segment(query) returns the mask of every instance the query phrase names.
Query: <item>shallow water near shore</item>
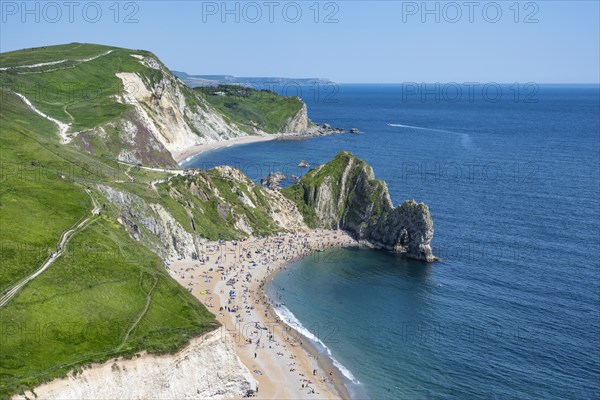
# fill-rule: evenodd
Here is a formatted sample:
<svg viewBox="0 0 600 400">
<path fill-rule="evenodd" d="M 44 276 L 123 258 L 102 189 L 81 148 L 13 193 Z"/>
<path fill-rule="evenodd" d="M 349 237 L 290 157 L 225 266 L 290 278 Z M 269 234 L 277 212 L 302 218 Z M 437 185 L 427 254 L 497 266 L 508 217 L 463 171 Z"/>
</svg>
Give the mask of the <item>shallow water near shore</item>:
<svg viewBox="0 0 600 400">
<path fill-rule="evenodd" d="M 370 250 L 348 249 L 332 249 L 316 253 L 292 264 L 277 275 L 267 288 L 266 292 L 281 318 L 287 323 L 314 341 L 322 356 L 330 358 L 345 378 L 345 385 L 353 398 L 364 398 L 368 392 L 374 399 L 389 396 L 395 398 L 402 393 L 410 395 L 415 393 L 406 390 L 403 369 L 397 364 L 407 358 L 411 332 L 410 325 L 415 323 L 415 310 L 424 307 L 430 292 L 437 289 L 436 282 L 429 277 L 430 265 L 421 262 L 408 260 L 388 253 Z M 346 369 L 345 365 L 361 366 L 350 371 Z"/>
<path fill-rule="evenodd" d="M 400 85 L 340 85 L 336 103 L 324 103 L 304 95 L 311 119 L 347 128 L 356 127 L 365 133 L 330 136 L 305 140 L 267 142 L 223 149 L 196 157 L 189 165 L 203 167 L 221 164 L 236 165 L 256 181 L 272 170 L 283 170 L 286 175 L 300 175 L 306 171 L 295 166 L 303 158 L 313 165 L 327 161 L 340 150 L 348 150 L 372 164 L 377 178 L 386 180 L 394 204 L 409 198 L 428 203 L 435 223 L 434 251 L 443 261 L 429 265 L 370 250 L 345 250 L 316 253 L 329 259 L 326 263 L 311 256 L 295 263 L 276 277 L 272 288 L 280 288 L 281 300 L 307 330 L 315 332 L 341 364 L 351 372 L 371 398 L 404 399 L 450 398 L 595 398 L 600 391 L 600 289 L 598 271 L 600 216 L 600 123 L 598 86 L 541 86 L 533 104 L 506 95 L 496 102 L 466 99 L 455 103 L 403 99 Z"/>
</svg>

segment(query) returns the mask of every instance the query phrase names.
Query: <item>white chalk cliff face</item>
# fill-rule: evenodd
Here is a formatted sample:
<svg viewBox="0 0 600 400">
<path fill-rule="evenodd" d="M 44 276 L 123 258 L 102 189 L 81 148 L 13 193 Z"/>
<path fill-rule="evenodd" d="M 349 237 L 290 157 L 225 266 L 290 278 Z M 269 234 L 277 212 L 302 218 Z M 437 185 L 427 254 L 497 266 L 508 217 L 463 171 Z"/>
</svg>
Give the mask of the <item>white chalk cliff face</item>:
<svg viewBox="0 0 600 400">
<path fill-rule="evenodd" d="M 115 74 L 123 83 L 123 92 L 116 96 L 117 101 L 132 106 L 133 111 L 124 118 L 135 123 L 127 125 L 125 135 L 132 147 L 141 147 L 150 142 L 158 143 L 172 155 L 196 145 L 218 142 L 249 135 L 234 123 L 226 121 L 222 114 L 190 89 L 152 57 L 139 58 L 140 56 L 132 55 L 147 68 L 159 71 L 160 80 L 153 82 L 144 76 L 133 72 L 119 72 Z M 282 132 L 299 132 L 307 128 L 308 122 L 306 104 L 297 114 L 289 118 Z M 125 152 L 119 159 L 126 162 L 136 161 L 141 162 L 146 161 L 143 156 L 132 156 L 131 152 Z M 253 134 L 260 135 L 268 134 L 255 128 Z"/>
<path fill-rule="evenodd" d="M 162 78 L 157 82 L 149 82 L 136 73 L 122 72 L 115 74 L 121 79 L 124 89 L 122 95 L 118 100 L 134 107 L 136 119 L 142 122 L 144 127 L 171 153 L 183 150 L 194 145 L 220 141 L 247 135 L 237 127 L 226 123 L 222 116 L 213 108 L 203 100 L 189 91 L 184 95 L 183 83 L 166 70 L 154 59 L 148 57 L 139 61 L 146 66 L 161 71 Z M 186 102 L 186 95 L 193 97 L 192 101 Z"/>
<path fill-rule="evenodd" d="M 300 132 L 306 129 L 309 125 L 307 107 L 304 103 L 301 109 L 295 116 L 289 118 L 286 122 L 286 126 L 281 130 L 285 133 L 295 133 Z"/>
<path fill-rule="evenodd" d="M 112 360 L 93 368 L 84 370 L 81 374 L 50 382 L 35 389 L 37 398 L 66 400 L 99 399 L 218 399 L 243 397 L 248 389 L 256 389 L 257 383 L 250 372 L 235 353 L 234 343 L 228 335 L 222 334 L 222 330 L 217 330 L 195 339 L 185 348 L 176 354 L 160 356 L 145 355 L 128 360 Z M 22 399 L 20 395 L 12 399 Z"/>
</svg>

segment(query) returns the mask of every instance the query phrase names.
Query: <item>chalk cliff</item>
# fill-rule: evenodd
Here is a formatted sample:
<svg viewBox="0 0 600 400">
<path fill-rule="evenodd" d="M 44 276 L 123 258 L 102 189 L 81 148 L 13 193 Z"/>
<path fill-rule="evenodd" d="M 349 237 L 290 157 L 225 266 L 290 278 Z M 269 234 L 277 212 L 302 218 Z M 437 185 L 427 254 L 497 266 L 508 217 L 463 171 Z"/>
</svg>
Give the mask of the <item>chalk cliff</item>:
<svg viewBox="0 0 600 400">
<path fill-rule="evenodd" d="M 243 398 L 248 390 L 254 390 L 257 386 L 257 382 L 247 368 L 239 359 L 235 352 L 235 342 L 221 330 L 217 330 L 195 339 L 181 351 L 173 355 L 146 355 L 129 359 L 112 360 L 85 370 L 79 374 L 71 374 L 67 378 L 56 380 L 35 388 L 35 395 L 21 396 L 14 396 L 14 399 L 30 398 L 59 399 L 166 399 L 204 399 Z"/>
</svg>

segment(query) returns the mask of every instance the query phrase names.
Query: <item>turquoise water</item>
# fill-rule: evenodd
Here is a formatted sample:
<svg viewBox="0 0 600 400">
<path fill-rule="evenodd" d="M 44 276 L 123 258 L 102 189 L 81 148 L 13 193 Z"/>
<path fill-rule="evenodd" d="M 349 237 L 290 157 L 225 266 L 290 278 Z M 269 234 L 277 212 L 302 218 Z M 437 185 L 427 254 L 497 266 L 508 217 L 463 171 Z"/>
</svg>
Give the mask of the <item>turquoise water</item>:
<svg viewBox="0 0 600 400">
<path fill-rule="evenodd" d="M 189 164 L 204 167 L 219 164 L 236 165 L 256 180 L 273 170 L 299 175 L 304 171 L 295 166 L 303 158 L 313 165 L 327 161 L 340 150 L 347 150 L 371 163 L 378 178 L 386 180 L 394 203 L 410 198 L 428 203 L 435 223 L 434 251 L 443 261 L 430 265 L 371 250 L 345 250 L 319 254 L 323 258 L 307 257 L 277 276 L 269 290 L 273 297 L 278 290 L 283 303 L 305 328 L 314 332 L 360 385 L 350 385 L 357 397 L 396 399 L 467 398 L 527 399 L 531 398 L 570 399 L 600 398 L 600 162 L 599 90 L 597 86 L 541 86 L 534 103 L 525 103 L 506 96 L 493 103 L 482 98 L 454 103 L 403 99 L 401 88 L 395 85 L 341 85 L 335 103 L 323 103 L 305 95 L 311 119 L 347 128 L 356 127 L 365 133 L 341 135 L 297 141 L 270 142 L 229 148 L 201 155 Z"/>
</svg>

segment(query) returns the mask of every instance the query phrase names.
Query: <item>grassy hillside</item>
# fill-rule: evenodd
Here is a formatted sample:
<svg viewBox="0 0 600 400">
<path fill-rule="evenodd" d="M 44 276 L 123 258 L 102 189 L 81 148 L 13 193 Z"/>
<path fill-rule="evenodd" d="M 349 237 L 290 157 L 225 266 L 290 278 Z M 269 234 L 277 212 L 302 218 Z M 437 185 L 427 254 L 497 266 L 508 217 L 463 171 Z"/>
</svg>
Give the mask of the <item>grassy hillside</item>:
<svg viewBox="0 0 600 400">
<path fill-rule="evenodd" d="M 109 166 L 103 166 L 104 170 L 95 168 L 95 162 L 67 148 L 62 148 L 45 133 L 56 129 L 52 123 L 32 113 L 18 97 L 2 89 L 2 101 L 0 109 L 1 132 L 0 137 L 0 159 L 2 170 L 0 189 L 0 238 L 2 245 L 2 255 L 3 267 L 0 271 L 0 290 L 6 289 L 26 274 L 33 272 L 56 246 L 61 233 L 83 217 L 91 208 L 90 200 L 83 190 L 75 184 L 76 175 L 89 173 L 101 178 L 102 174 L 108 174 Z"/>
<path fill-rule="evenodd" d="M 126 131 L 120 121 L 129 120 L 141 129 L 145 129 L 134 118 L 132 106 L 123 102 L 122 98 L 126 91 L 120 78 L 115 75 L 119 72 L 137 73 L 145 84 L 152 84 L 160 81 L 163 77 L 163 70 L 146 67 L 140 60 L 141 56 L 156 59 L 150 52 L 90 44 L 73 43 L 66 45 L 43 47 L 9 52 L 0 54 L 0 86 L 6 89 L 23 95 L 39 110 L 54 119 L 68 125 L 67 137 L 76 136 L 71 144 L 87 152 L 115 159 L 122 150 L 131 150 L 137 148 L 139 157 L 149 164 L 173 166 L 176 164 L 169 153 L 162 147 L 154 144 L 132 143 L 131 134 Z M 44 131 L 47 135 L 58 138 L 58 130 L 50 125 Z M 102 125 L 101 134 L 92 132 Z M 135 92 L 143 88 L 132 88 Z"/>
<path fill-rule="evenodd" d="M 121 116 L 128 106 L 117 102 L 114 96 L 123 92 L 122 81 L 115 75 L 115 71 L 134 72 L 146 75 L 151 71 L 160 72 L 146 68 L 130 55 L 132 51 L 104 46 L 75 44 L 61 46 L 56 53 L 55 46 L 0 54 L 0 66 L 5 67 L 28 64 L 45 63 L 69 57 L 66 63 L 41 66 L 37 68 L 12 68 L 0 74 L 0 85 L 20 93 L 29 99 L 36 108 L 62 122 L 71 124 L 73 132 L 88 129 Z M 146 76 L 150 80 L 161 79 L 157 76 Z M 98 57 L 90 61 L 82 61 L 93 57 Z M 22 57 L 26 62 L 16 60 Z M 138 54 L 148 55 L 147 51 Z"/>
<path fill-rule="evenodd" d="M 146 249 L 132 241 L 108 216 L 102 216 L 74 238 L 68 253 L 59 259 L 54 266 L 34 280 L 6 307 L 0 310 L 0 316 L 3 325 L 2 354 L 0 358 L 1 396 L 16 392 L 22 388 L 35 386 L 50 379 L 63 375 L 73 368 L 93 362 L 101 362 L 118 355 L 128 355 L 143 350 L 154 352 L 174 352 L 192 337 L 213 328 L 215 323 L 207 310 L 166 274 L 159 259 Z"/>
<path fill-rule="evenodd" d="M 15 67 L 40 63 L 52 63 L 68 59 L 82 59 L 92 57 L 108 50 L 117 48 L 101 45 L 74 43 L 61 45 L 24 49 L 0 54 L 0 68 Z"/>
<path fill-rule="evenodd" d="M 147 51 L 88 44 L 73 43 L 67 45 L 51 46 L 0 53 L 0 87 L 19 93 L 27 98 L 38 110 L 68 126 L 66 137 L 75 137 L 72 144 L 87 152 L 115 159 L 125 150 L 147 165 L 172 167 L 177 165 L 164 145 L 172 142 L 172 136 L 182 135 L 188 138 L 188 145 L 208 136 L 214 141 L 214 136 L 241 130 L 254 135 L 258 129 L 269 133 L 281 132 L 288 121 L 302 109 L 304 103 L 299 99 L 278 96 L 273 92 L 241 88 L 237 86 L 223 86 L 215 88 L 192 89 L 175 78 L 156 56 Z M 117 74 L 135 74 L 141 78 L 141 85 L 129 84 L 126 88 Z M 144 93 L 143 99 L 135 99 L 141 103 L 142 111 L 129 103 L 132 95 Z M 166 123 L 158 135 L 150 126 L 160 121 Z M 44 130 L 48 135 L 57 136 L 57 131 L 49 126 Z M 186 106 L 185 110 L 180 110 L 182 97 Z M 170 101 L 160 102 L 164 93 Z M 214 93 L 223 91 L 227 95 L 219 96 Z M 212 118 L 217 122 L 206 122 Z"/>
<path fill-rule="evenodd" d="M 277 133 L 282 131 L 287 121 L 298 113 L 303 108 L 303 102 L 295 97 L 284 97 L 267 90 L 258 90 L 235 85 L 219 85 L 217 86 L 193 88 L 195 92 L 199 93 L 214 107 L 222 113 L 231 121 L 248 131 L 259 129 L 269 133 Z"/>
<path fill-rule="evenodd" d="M 159 352 L 174 351 L 194 336 L 214 327 L 214 319 L 201 304 L 167 275 L 162 262 L 150 250 L 131 238 L 116 221 L 116 216 L 107 209 L 68 242 L 64 254 L 45 272 L 25 286 L 10 303 L 0 309 L 0 323 L 2 327 L 0 363 L 0 398 L 61 375 L 78 366 L 144 350 Z M 112 183 L 126 178 L 122 169 L 112 161 L 87 155 L 72 147 L 59 145 L 55 137 L 47 134 L 56 126 L 30 111 L 21 99 L 2 88 L 0 110 L 0 160 L 2 171 L 0 178 L 0 246 L 2 250 L 2 267 L 0 271 L 0 290 L 4 291 L 39 268 L 51 252 L 55 251 L 61 234 L 90 213 L 92 206 L 91 198 L 83 191 L 86 186 L 101 205 L 105 200 L 93 186 L 98 183 Z M 149 172 L 142 174 L 133 172 L 142 187 L 145 181 L 158 178 L 165 174 Z M 142 314 L 147 302 L 148 310 Z"/>
<path fill-rule="evenodd" d="M 275 214 L 285 219 L 291 204 L 279 194 L 263 190 L 236 170 L 219 168 L 187 176 L 177 175 L 180 171 L 148 169 L 115 162 L 115 155 L 125 143 L 118 125 L 107 123 L 119 118 L 129 122 L 131 106 L 119 103 L 115 96 L 123 93 L 122 83 L 115 72 L 136 72 L 146 82 L 159 82 L 165 70 L 148 68 L 132 55 L 151 56 L 150 52 L 76 43 L 0 54 L 0 247 L 1 253 L 0 296 L 40 268 L 57 249 L 62 236 L 84 220 L 89 223 L 75 231 L 57 259 L 47 270 L 24 286 L 0 311 L 0 398 L 4 398 L 94 362 L 101 362 L 119 355 L 131 355 L 145 350 L 156 353 L 177 351 L 193 337 L 216 327 L 214 317 L 191 295 L 170 277 L 160 257 L 173 256 L 173 228 L 184 238 L 233 239 L 254 235 L 266 235 L 284 230 L 272 219 Z M 240 97 L 229 88 L 230 96 L 222 96 L 194 91 L 181 84 L 179 89 L 190 107 L 206 107 L 204 96 L 234 122 L 247 124 L 253 123 L 273 133 L 303 106 L 300 101 L 249 90 Z M 103 123 L 103 136 L 82 134 L 68 144 L 61 144 L 57 125 L 34 112 L 16 93 L 22 93 L 40 111 L 70 126 L 72 130 L 89 130 Z M 161 166 L 173 165 L 159 149 L 149 159 Z M 109 193 L 118 193 L 135 200 L 135 204 L 118 204 Z M 92 208 L 100 206 L 100 215 L 92 215 Z M 30 69 L 24 66 L 45 62 Z M 147 144 L 135 142 L 133 148 Z M 156 233 L 161 222 L 163 231 Z"/>
</svg>

